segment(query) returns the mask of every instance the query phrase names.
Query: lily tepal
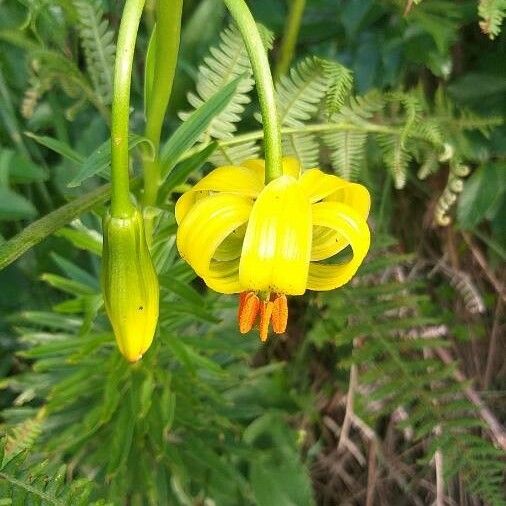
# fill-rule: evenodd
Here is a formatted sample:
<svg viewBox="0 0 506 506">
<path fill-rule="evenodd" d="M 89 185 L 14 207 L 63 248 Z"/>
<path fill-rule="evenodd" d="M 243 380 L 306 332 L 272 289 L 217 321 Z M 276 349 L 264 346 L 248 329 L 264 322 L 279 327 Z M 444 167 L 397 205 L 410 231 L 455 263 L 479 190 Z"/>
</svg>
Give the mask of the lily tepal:
<svg viewBox="0 0 506 506">
<path fill-rule="evenodd" d="M 126 359 L 131 362 L 137 362 L 151 345 L 157 325 L 159 306 L 159 286 L 156 272 L 149 251 L 145 235 L 143 219 L 139 211 L 134 208 L 130 214 L 122 217 L 113 217 L 108 211 L 103 220 L 103 232 L 104 236 L 101 279 L 105 305 L 119 349 Z"/>
<path fill-rule="evenodd" d="M 286 295 L 302 295 L 307 289 L 321 291 L 335 289 L 345 284 L 353 277 L 367 253 L 370 245 L 370 232 L 366 221 L 370 208 L 370 195 L 365 187 L 325 173 L 316 168 L 302 172 L 299 162 L 293 158 L 284 158 L 282 162 L 282 175 L 265 185 L 265 165 L 263 160 L 249 160 L 238 166 L 223 166 L 212 171 L 178 199 L 176 206 L 176 219 L 178 223 L 177 245 L 181 255 L 211 289 L 225 294 L 240 293 L 238 318 L 241 333 L 249 332 L 258 321 L 261 341 L 267 340 L 269 324 L 277 334 L 284 332 L 287 324 L 288 311 Z M 332 263 L 327 261 L 350 246 L 353 257 L 342 263 Z"/>
</svg>

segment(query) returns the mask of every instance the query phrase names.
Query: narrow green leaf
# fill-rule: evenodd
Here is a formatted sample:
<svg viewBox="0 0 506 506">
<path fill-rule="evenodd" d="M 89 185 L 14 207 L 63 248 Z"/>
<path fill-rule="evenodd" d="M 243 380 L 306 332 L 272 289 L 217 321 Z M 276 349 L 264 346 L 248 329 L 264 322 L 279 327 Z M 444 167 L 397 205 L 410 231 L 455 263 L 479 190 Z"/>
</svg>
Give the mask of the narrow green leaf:
<svg viewBox="0 0 506 506">
<path fill-rule="evenodd" d="M 156 24 L 155 22 L 149 41 L 146 56 L 144 79 L 144 113 L 147 118 L 149 105 L 151 99 L 151 95 L 153 84 L 155 72 L 156 41 Z"/>
<path fill-rule="evenodd" d="M 41 280 L 47 283 L 55 288 L 73 295 L 90 295 L 95 293 L 97 291 L 87 285 L 74 280 L 69 279 L 55 274 L 45 273 L 40 276 Z"/>
<path fill-rule="evenodd" d="M 99 285 L 97 278 L 93 276 L 86 271 L 69 260 L 53 252 L 50 255 L 52 259 L 65 275 L 74 280 L 80 283 L 89 287 L 97 292 Z"/>
<path fill-rule="evenodd" d="M 8 176 L 11 182 L 23 184 L 38 181 L 45 181 L 48 177 L 47 172 L 41 167 L 34 163 L 30 160 L 18 154 L 14 150 L 8 149 L 2 149 L 0 153 L 0 165 L 5 163 Z"/>
<path fill-rule="evenodd" d="M 462 193 L 459 199 L 457 212 L 458 222 L 461 227 L 465 229 L 472 229 L 484 220 L 500 199 L 502 194 L 506 191 L 506 185 L 504 175 L 506 168 L 504 163 L 499 162 L 485 165 L 474 172 L 465 183 Z"/>
<path fill-rule="evenodd" d="M 95 230 L 87 228 L 79 220 L 74 220 L 72 223 L 72 227 L 65 227 L 55 232 L 56 236 L 65 238 L 72 243 L 75 247 L 89 251 L 100 256 L 102 252 L 102 236 Z"/>
<path fill-rule="evenodd" d="M 165 144 L 161 147 L 160 157 L 162 169 L 162 177 L 165 178 L 169 172 L 173 169 L 183 153 L 194 145 L 214 117 L 222 111 L 227 105 L 234 95 L 243 76 L 240 76 L 225 86 L 194 112 L 190 116 L 173 134 Z"/>
<path fill-rule="evenodd" d="M 200 307 L 204 306 L 205 302 L 204 297 L 200 294 L 192 287 L 187 283 L 181 281 L 175 277 L 171 276 L 164 275 L 159 277 L 162 284 L 162 287 L 169 291 L 174 293 L 180 297 L 193 304 Z"/>
<path fill-rule="evenodd" d="M 107 170 L 110 166 L 111 162 L 111 141 L 109 138 L 95 150 L 89 157 L 85 159 L 77 175 L 68 183 L 67 187 L 77 187 L 85 180 Z M 129 151 L 141 143 L 147 143 L 150 149 L 149 155 L 152 157 L 154 153 L 154 147 L 150 140 L 144 137 L 134 134 L 129 134 Z"/>
<path fill-rule="evenodd" d="M 84 162 L 84 157 L 68 145 L 68 144 L 48 136 L 40 136 L 30 132 L 25 132 L 25 135 L 31 138 L 40 144 L 68 159 L 76 163 L 80 164 Z"/>
<path fill-rule="evenodd" d="M 185 183 L 189 175 L 196 170 L 198 170 L 208 159 L 217 147 L 217 142 L 213 142 L 202 150 L 176 165 L 176 167 L 169 173 L 161 190 L 161 195 L 166 195 L 176 188 L 178 186 Z"/>
<path fill-rule="evenodd" d="M 5 187 L 0 187 L 0 221 L 3 220 L 12 221 L 10 220 L 27 219 L 32 218 L 37 215 L 37 211 L 31 202 L 24 197 Z"/>
<path fill-rule="evenodd" d="M 113 427 L 114 427 L 109 445 L 110 451 L 108 459 L 107 474 L 111 476 L 117 473 L 124 464 L 128 457 L 131 448 L 135 426 L 133 409 L 133 391 L 122 403 L 119 412 L 115 418 Z"/>
</svg>

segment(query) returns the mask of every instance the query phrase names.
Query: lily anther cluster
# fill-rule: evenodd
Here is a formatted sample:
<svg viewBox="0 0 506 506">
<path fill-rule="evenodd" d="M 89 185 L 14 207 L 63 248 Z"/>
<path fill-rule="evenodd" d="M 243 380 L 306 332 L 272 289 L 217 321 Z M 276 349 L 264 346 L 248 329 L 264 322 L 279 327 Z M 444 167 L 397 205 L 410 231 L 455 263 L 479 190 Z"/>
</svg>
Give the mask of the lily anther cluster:
<svg viewBox="0 0 506 506">
<path fill-rule="evenodd" d="M 240 166 L 224 166 L 216 168 L 181 196 L 176 203 L 177 243 L 180 254 L 211 289 L 226 294 L 241 293 L 238 316 L 240 332 L 246 333 L 258 323 L 261 339 L 266 340 L 270 323 L 275 333 L 283 333 L 286 328 L 288 313 L 286 295 L 301 295 L 307 290 L 332 290 L 345 284 L 353 277 L 367 253 L 370 243 L 370 233 L 367 221 L 370 205 L 370 195 L 365 187 L 325 173 L 316 168 L 303 171 L 295 158 L 283 158 L 283 176 L 265 184 L 265 165 L 263 160 L 244 161 Z M 341 260 L 349 248 L 351 255 Z"/>
</svg>

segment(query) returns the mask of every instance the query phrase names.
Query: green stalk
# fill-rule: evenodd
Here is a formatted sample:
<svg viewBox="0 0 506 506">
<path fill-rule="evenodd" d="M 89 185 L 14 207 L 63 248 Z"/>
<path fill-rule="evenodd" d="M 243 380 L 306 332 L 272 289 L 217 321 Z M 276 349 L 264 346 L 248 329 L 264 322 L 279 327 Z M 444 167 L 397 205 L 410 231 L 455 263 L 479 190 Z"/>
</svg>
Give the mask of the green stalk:
<svg viewBox="0 0 506 506">
<path fill-rule="evenodd" d="M 265 182 L 268 183 L 282 175 L 282 165 L 281 134 L 277 115 L 273 81 L 266 52 L 255 21 L 244 0 L 223 0 L 237 25 L 245 44 L 250 59 L 257 90 L 262 118 L 264 134 L 265 164 Z"/>
<path fill-rule="evenodd" d="M 126 0 L 119 30 L 114 76 L 114 81 L 111 124 L 111 182 L 112 186 L 111 205 L 111 216 L 116 217 L 129 217 L 133 211 L 133 206 L 130 200 L 129 189 L 129 157 L 128 142 L 130 95 L 130 86 L 133 60 L 136 38 L 145 0 Z"/>
<path fill-rule="evenodd" d="M 285 74 L 288 70 L 292 61 L 301 23 L 306 1 L 307 0 L 292 0 L 284 31 L 279 57 L 275 73 L 276 79 Z"/>
<path fill-rule="evenodd" d="M 160 167 L 158 156 L 161 132 L 164 118 L 171 94 L 179 50 L 181 23 L 183 0 L 157 0 L 156 5 L 155 51 L 153 81 L 150 85 L 151 89 L 148 97 L 149 103 L 145 104 L 147 117 L 146 122 L 145 136 L 151 141 L 155 149 L 155 160 L 144 159 L 144 193 L 143 202 L 145 206 L 156 206 L 158 191 L 160 183 Z M 144 86 L 150 86 L 146 82 Z"/>
</svg>

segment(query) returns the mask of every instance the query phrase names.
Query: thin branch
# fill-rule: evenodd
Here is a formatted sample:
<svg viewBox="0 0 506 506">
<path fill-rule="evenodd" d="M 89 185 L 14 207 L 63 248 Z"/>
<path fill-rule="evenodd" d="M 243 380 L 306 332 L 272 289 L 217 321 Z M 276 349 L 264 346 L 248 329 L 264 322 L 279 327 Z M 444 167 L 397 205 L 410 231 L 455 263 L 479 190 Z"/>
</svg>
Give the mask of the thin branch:
<svg viewBox="0 0 506 506">
<path fill-rule="evenodd" d="M 462 235 L 472 254 L 474 258 L 483 271 L 485 275 L 496 291 L 503 301 L 506 301 L 506 291 L 504 290 L 504 286 L 501 282 L 495 275 L 488 265 L 488 264 L 483 253 L 477 245 L 473 241 L 471 237 L 468 233 L 464 232 L 463 231 Z"/>
<path fill-rule="evenodd" d="M 436 480 L 436 506 L 444 506 L 445 503 L 444 496 L 445 498 L 444 489 L 443 464 L 443 452 L 439 449 L 436 450 L 434 460 L 435 460 Z"/>
<path fill-rule="evenodd" d="M 503 303 L 501 299 L 498 299 L 495 311 L 493 324 L 491 332 L 485 371 L 483 383 L 483 389 L 488 389 L 491 381 L 495 356 L 496 356 L 497 341 L 499 334 L 499 330 L 501 326 L 502 311 L 503 307 Z"/>
<path fill-rule="evenodd" d="M 414 2 L 414 0 L 408 0 L 405 7 L 403 15 L 404 17 L 408 16 L 413 6 Z"/>
<path fill-rule="evenodd" d="M 345 445 L 345 441 L 349 439 L 349 431 L 352 425 L 353 406 L 354 394 L 356 388 L 357 382 L 357 368 L 355 364 L 352 364 L 350 371 L 350 378 L 348 392 L 346 400 L 346 410 L 345 415 L 338 442 L 337 449 L 339 452 Z"/>
<path fill-rule="evenodd" d="M 367 488 L 366 499 L 366 506 L 373 506 L 374 504 L 375 491 L 377 478 L 377 444 L 375 440 L 371 440 L 369 445 L 368 466 Z"/>
</svg>

